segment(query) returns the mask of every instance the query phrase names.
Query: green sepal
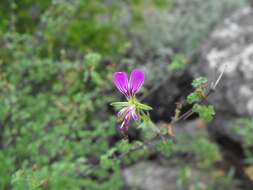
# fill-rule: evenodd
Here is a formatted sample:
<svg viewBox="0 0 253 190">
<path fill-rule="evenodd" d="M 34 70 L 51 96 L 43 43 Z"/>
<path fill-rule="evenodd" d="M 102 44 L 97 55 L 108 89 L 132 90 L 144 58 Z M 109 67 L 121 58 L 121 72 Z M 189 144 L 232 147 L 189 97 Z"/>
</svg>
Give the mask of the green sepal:
<svg viewBox="0 0 253 190">
<path fill-rule="evenodd" d="M 137 105 L 138 110 L 139 109 L 146 110 L 147 111 L 152 110 L 152 107 L 149 106 L 145 104 L 142 104 L 138 102 Z"/>
<path fill-rule="evenodd" d="M 129 106 L 129 102 L 114 102 L 109 105 L 116 107 L 114 108 L 118 109 L 122 109 L 121 108 Z"/>
</svg>

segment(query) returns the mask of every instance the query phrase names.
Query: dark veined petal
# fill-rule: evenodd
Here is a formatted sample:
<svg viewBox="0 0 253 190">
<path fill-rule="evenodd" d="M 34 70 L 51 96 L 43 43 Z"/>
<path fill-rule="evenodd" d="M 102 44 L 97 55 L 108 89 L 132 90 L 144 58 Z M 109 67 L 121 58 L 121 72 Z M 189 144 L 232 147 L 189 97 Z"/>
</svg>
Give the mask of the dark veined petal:
<svg viewBox="0 0 253 190">
<path fill-rule="evenodd" d="M 130 77 L 129 86 L 129 90 L 131 95 L 134 96 L 138 91 L 143 84 L 145 79 L 145 75 L 144 72 L 139 69 L 134 69 L 136 70 L 133 70 Z"/>
<path fill-rule="evenodd" d="M 124 72 L 115 72 L 114 75 L 114 83 L 118 90 L 125 95 L 127 95 L 128 87 L 128 81 L 127 74 Z"/>
</svg>

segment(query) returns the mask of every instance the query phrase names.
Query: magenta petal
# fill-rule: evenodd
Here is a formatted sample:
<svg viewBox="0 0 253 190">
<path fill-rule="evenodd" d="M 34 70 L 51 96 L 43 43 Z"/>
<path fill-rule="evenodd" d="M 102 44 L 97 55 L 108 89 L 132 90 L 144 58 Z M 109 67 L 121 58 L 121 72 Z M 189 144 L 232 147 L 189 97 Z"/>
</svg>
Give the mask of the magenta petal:
<svg viewBox="0 0 253 190">
<path fill-rule="evenodd" d="M 129 86 L 129 91 L 130 91 L 132 96 L 134 96 L 138 91 L 143 84 L 145 79 L 145 75 L 144 72 L 139 69 L 134 69 L 136 70 L 133 70 L 130 77 Z"/>
<path fill-rule="evenodd" d="M 117 113 L 117 117 L 122 118 L 124 118 L 127 112 L 128 108 L 129 107 L 125 107 L 123 108 Z"/>
<path fill-rule="evenodd" d="M 138 116 L 134 110 L 132 113 L 132 117 L 134 121 L 137 121 L 138 120 Z"/>
<path fill-rule="evenodd" d="M 125 95 L 127 95 L 128 86 L 128 82 L 127 75 L 125 72 L 115 72 L 114 75 L 114 83 L 118 90 Z"/>
<path fill-rule="evenodd" d="M 129 122 L 131 118 L 130 116 L 132 115 L 128 114 L 127 114 L 124 119 L 124 123 L 127 127 L 129 123 Z"/>
</svg>

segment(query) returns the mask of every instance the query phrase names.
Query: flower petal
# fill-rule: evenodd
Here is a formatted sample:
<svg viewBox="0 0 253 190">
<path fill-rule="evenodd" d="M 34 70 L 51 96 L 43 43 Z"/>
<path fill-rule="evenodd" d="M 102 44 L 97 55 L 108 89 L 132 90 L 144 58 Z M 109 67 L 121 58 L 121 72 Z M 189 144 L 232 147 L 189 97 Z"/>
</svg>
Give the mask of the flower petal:
<svg viewBox="0 0 253 190">
<path fill-rule="evenodd" d="M 125 95 L 127 95 L 128 87 L 128 83 L 127 74 L 124 72 L 115 72 L 114 75 L 114 83 L 118 90 Z"/>
<path fill-rule="evenodd" d="M 123 120 L 125 116 L 126 116 L 129 111 L 127 110 L 130 108 L 127 107 L 122 108 L 117 114 L 117 117 L 121 119 L 119 120 Z"/>
<path fill-rule="evenodd" d="M 143 84 L 145 79 L 145 75 L 144 72 L 139 69 L 134 69 L 136 70 L 133 70 L 130 77 L 129 86 L 129 90 L 132 96 L 134 96 L 138 91 Z"/>
<path fill-rule="evenodd" d="M 136 112 L 134 111 L 132 111 L 131 115 L 134 121 L 137 121 L 138 120 L 138 116 Z"/>
<path fill-rule="evenodd" d="M 129 122 L 131 118 L 131 115 L 129 114 L 130 112 L 125 116 L 124 121 L 124 125 L 128 126 Z"/>
</svg>

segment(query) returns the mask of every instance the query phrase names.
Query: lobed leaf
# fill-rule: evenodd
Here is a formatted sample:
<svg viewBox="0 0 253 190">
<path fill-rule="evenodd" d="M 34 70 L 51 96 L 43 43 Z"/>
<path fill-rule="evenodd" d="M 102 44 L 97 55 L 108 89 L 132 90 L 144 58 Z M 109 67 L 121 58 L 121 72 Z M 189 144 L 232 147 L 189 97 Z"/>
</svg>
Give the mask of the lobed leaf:
<svg viewBox="0 0 253 190">
<path fill-rule="evenodd" d="M 200 118 L 204 120 L 204 121 L 208 123 L 212 121 L 213 119 L 214 114 L 215 116 L 215 111 L 213 106 L 211 105 L 206 106 L 204 105 L 195 104 L 192 109 L 193 111 L 194 112 L 199 114 Z"/>
<path fill-rule="evenodd" d="M 208 82 L 208 79 L 204 77 L 200 77 L 195 79 L 192 81 L 192 85 L 195 89 L 196 88 L 200 87 Z"/>
</svg>

